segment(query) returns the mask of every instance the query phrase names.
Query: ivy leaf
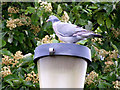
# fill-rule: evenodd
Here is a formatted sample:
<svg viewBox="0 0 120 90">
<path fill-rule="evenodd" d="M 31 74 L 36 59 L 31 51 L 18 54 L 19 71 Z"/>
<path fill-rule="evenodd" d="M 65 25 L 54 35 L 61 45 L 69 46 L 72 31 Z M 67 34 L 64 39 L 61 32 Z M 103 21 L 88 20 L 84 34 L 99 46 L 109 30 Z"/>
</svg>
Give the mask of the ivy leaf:
<svg viewBox="0 0 120 90">
<path fill-rule="evenodd" d="M 62 9 L 59 3 L 57 10 L 57 14 L 61 14 L 62 13 Z"/>
</svg>

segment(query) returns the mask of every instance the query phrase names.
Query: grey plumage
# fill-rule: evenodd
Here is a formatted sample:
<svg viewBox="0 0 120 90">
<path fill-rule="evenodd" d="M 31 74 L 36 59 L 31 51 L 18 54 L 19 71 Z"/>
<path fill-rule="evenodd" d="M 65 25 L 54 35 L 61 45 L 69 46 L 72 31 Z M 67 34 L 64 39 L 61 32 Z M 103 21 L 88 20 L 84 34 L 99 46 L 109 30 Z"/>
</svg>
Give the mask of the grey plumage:
<svg viewBox="0 0 120 90">
<path fill-rule="evenodd" d="M 88 38 L 95 37 L 103 37 L 100 35 L 94 33 L 94 32 L 81 28 L 83 27 L 78 27 L 77 25 L 66 23 L 60 21 L 57 17 L 52 15 L 53 16 L 49 16 L 49 20 L 48 18 L 47 22 L 50 21 L 52 22 L 53 28 L 56 34 L 59 38 L 61 40 L 67 43 L 75 43 L 81 40 L 84 40 Z"/>
</svg>

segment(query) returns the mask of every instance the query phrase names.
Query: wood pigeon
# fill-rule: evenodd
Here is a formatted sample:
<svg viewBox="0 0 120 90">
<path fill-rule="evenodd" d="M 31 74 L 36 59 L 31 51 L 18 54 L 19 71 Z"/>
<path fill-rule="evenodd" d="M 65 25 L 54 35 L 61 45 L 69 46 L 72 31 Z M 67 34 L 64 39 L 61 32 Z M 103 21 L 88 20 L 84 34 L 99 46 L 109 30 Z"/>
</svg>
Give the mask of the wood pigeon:
<svg viewBox="0 0 120 90">
<path fill-rule="evenodd" d="M 61 22 L 56 16 L 52 15 L 48 17 L 50 18 L 45 22 L 47 22 L 51 21 L 52 23 L 53 28 L 56 34 L 59 38 L 61 40 L 65 42 L 66 43 L 75 43 L 81 40 L 86 40 L 88 38 L 95 37 L 99 37 L 99 38 L 103 36 L 94 33 L 94 32 L 84 29 L 83 28 L 73 24 Z"/>
</svg>

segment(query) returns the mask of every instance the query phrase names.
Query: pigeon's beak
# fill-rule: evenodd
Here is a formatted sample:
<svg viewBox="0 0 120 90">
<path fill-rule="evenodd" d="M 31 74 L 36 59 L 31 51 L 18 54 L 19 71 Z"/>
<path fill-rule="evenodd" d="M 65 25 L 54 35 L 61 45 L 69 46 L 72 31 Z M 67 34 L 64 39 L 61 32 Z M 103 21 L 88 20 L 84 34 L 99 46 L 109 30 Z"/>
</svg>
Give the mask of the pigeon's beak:
<svg viewBox="0 0 120 90">
<path fill-rule="evenodd" d="M 48 22 L 51 20 L 49 19 L 47 20 L 45 21 Z"/>
</svg>

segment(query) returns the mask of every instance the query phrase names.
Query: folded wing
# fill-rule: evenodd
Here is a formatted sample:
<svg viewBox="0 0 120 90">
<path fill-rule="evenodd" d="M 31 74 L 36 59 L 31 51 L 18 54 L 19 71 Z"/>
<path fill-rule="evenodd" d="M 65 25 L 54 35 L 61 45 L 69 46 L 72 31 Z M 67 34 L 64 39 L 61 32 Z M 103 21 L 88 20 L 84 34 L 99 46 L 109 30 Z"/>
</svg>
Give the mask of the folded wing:
<svg viewBox="0 0 120 90">
<path fill-rule="evenodd" d="M 95 33 L 92 33 L 94 32 L 81 28 L 83 27 L 79 27 L 76 25 L 67 23 L 59 22 L 60 23 L 56 24 L 56 29 L 58 33 L 62 36 L 67 37 L 69 37 L 74 36 L 72 37 L 76 36 L 80 36 L 87 37 Z"/>
</svg>

